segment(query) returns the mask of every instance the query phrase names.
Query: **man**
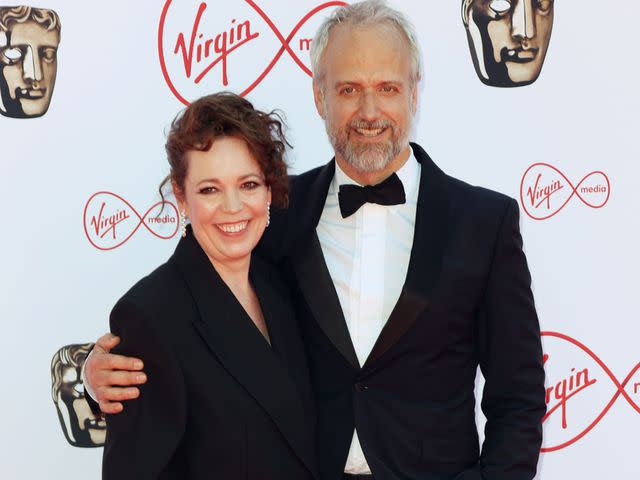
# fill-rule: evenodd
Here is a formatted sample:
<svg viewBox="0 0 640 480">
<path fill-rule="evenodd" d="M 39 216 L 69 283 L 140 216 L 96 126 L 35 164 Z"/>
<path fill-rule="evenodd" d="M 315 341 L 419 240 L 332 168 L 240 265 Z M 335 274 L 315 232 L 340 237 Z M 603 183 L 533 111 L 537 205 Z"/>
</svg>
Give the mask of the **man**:
<svg viewBox="0 0 640 480">
<path fill-rule="evenodd" d="M 60 21 L 58 15 L 51 10 L 22 6 L 16 7 L 0 7 L 0 115 L 16 118 L 33 118 L 43 116 L 48 110 L 54 87 L 57 71 L 57 51 L 60 40 Z"/>
<path fill-rule="evenodd" d="M 421 66 L 416 37 L 405 17 L 376 0 L 371 0 L 338 9 L 321 27 L 313 42 L 314 99 L 335 150 L 335 161 L 292 179 L 289 210 L 274 215 L 261 251 L 280 266 L 292 291 L 307 350 L 318 416 L 316 441 L 322 479 L 373 478 L 380 480 L 405 479 L 533 479 L 541 440 L 541 418 L 545 411 L 542 359 L 539 331 L 518 224 L 518 204 L 503 195 L 468 185 L 443 174 L 420 146 L 407 141 L 417 104 Z M 104 412 L 120 412 L 123 400 L 137 397 L 137 388 L 113 386 L 141 384 L 138 360 L 105 353 L 119 340 L 107 335 L 100 340 L 87 363 L 87 377 Z M 482 406 L 487 418 L 485 441 L 480 455 L 475 420 L 474 383 L 478 364 L 486 379 Z"/>
<path fill-rule="evenodd" d="M 462 15 L 475 68 L 480 80 L 487 85 L 501 87 L 514 87 L 527 85 L 535 82 L 541 71 L 549 44 L 554 19 L 554 0 L 462 0 Z"/>
<path fill-rule="evenodd" d="M 54 354 L 51 365 L 52 385 L 52 396 L 65 437 L 71 445 L 79 447 L 96 447 L 104 444 L 106 429 L 106 424 L 104 420 L 92 412 L 85 400 L 85 394 L 81 380 L 81 366 L 90 350 L 91 344 L 64 346 Z"/>
</svg>

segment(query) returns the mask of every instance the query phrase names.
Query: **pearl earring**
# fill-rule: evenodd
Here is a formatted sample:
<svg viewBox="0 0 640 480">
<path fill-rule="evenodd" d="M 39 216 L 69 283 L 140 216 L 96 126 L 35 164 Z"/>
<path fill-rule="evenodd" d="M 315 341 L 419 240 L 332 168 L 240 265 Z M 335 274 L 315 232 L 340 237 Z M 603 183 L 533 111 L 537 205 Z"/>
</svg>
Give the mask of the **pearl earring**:
<svg viewBox="0 0 640 480">
<path fill-rule="evenodd" d="M 181 234 L 182 238 L 185 238 L 187 234 L 186 231 L 186 213 L 184 209 L 183 208 L 180 212 L 180 222 Z"/>
<path fill-rule="evenodd" d="M 270 223 L 270 202 L 267 202 L 267 214 L 266 227 L 268 227 Z"/>
</svg>

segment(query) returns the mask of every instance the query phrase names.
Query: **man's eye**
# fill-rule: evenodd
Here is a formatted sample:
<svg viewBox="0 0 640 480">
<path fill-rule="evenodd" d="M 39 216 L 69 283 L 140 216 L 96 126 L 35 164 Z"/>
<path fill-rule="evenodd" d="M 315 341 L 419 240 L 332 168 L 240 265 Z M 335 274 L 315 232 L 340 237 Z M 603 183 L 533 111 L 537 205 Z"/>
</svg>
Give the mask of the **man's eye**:
<svg viewBox="0 0 640 480">
<path fill-rule="evenodd" d="M 51 63 L 55 61 L 56 59 L 56 55 L 57 51 L 55 48 L 51 47 L 43 47 L 41 51 L 41 56 L 46 62 Z"/>
<path fill-rule="evenodd" d="M 23 56 L 23 51 L 19 48 L 16 47 L 12 48 L 6 48 L 1 51 L 1 58 L 3 62 L 10 65 L 18 62 Z"/>
<path fill-rule="evenodd" d="M 383 86 L 381 89 L 382 92 L 387 93 L 391 93 L 397 91 L 397 90 L 395 86 L 388 85 L 390 86 Z"/>
<path fill-rule="evenodd" d="M 491 0 L 489 4 L 489 6 L 495 13 L 500 14 L 504 14 L 508 12 L 511 8 L 511 2 L 507 0 Z"/>
<path fill-rule="evenodd" d="M 553 0 L 539 0 L 537 3 L 537 7 L 540 12 L 545 14 L 549 12 L 551 9 L 553 5 Z"/>
<path fill-rule="evenodd" d="M 351 94 L 355 92 L 355 88 L 351 86 L 347 86 L 342 88 L 341 91 L 342 94 Z"/>
</svg>

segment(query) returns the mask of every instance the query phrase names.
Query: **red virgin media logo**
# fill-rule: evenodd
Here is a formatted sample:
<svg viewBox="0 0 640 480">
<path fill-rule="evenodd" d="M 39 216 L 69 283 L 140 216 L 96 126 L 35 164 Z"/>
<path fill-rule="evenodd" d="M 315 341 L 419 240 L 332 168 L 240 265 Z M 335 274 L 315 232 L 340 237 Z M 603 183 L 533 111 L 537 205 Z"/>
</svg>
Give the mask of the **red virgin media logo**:
<svg viewBox="0 0 640 480">
<path fill-rule="evenodd" d="M 573 199 L 577 199 L 588 207 L 595 209 L 603 208 L 610 198 L 611 186 L 608 176 L 603 171 L 594 171 L 587 174 L 575 185 L 557 168 L 547 163 L 535 163 L 526 170 L 523 176 L 520 187 L 520 196 L 521 204 L 527 215 L 535 220 L 545 220 L 552 217 L 558 213 Z"/>
<path fill-rule="evenodd" d="M 230 90 L 245 96 L 259 85 L 286 53 L 305 75 L 311 76 L 308 54 L 313 36 L 323 17 L 329 14 L 332 8 L 347 4 L 342 1 L 329 1 L 321 3 L 309 10 L 301 11 L 302 2 L 292 2 L 287 8 L 301 9 L 299 20 L 287 33 L 279 28 L 266 11 L 254 0 L 231 2 L 188 0 L 179 1 L 167 0 L 162 11 L 158 31 L 158 49 L 160 62 L 164 77 L 173 94 L 187 106 L 189 100 L 218 90 Z"/>
<path fill-rule="evenodd" d="M 640 415 L 640 362 L 633 366 L 627 375 L 621 379 L 615 375 L 600 357 L 578 340 L 567 335 L 555 332 L 542 332 L 545 354 L 543 359 L 546 373 L 546 394 L 547 412 L 542 421 L 544 426 L 544 443 L 541 452 L 557 451 L 572 445 L 591 432 L 617 403 L 625 404 Z"/>
<path fill-rule="evenodd" d="M 116 249 L 125 243 L 143 226 L 149 233 L 158 238 L 167 240 L 175 236 L 179 227 L 179 216 L 177 207 L 173 203 L 168 201 L 155 203 L 150 207 L 141 216 L 130 203 L 122 197 L 114 193 L 106 191 L 101 191 L 92 195 L 86 203 L 83 214 L 84 231 L 89 242 L 96 248 L 103 251 Z"/>
</svg>

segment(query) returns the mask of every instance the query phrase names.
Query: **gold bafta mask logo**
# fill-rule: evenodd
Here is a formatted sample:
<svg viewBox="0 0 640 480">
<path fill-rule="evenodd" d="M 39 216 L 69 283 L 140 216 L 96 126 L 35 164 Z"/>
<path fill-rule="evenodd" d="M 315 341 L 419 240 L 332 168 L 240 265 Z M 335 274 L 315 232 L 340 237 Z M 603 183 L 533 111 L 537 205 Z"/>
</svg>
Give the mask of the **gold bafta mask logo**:
<svg viewBox="0 0 640 480">
<path fill-rule="evenodd" d="M 552 30 L 554 11 L 554 0 L 462 0 L 462 15 L 476 72 L 481 81 L 486 85 L 498 87 L 515 87 L 528 85 L 536 81 L 541 71 L 548 48 Z"/>
<path fill-rule="evenodd" d="M 33 118 L 43 116 L 48 110 L 53 92 L 57 70 L 57 51 L 60 40 L 61 25 L 58 15 L 52 10 L 22 6 L 0 8 L 0 114 L 14 118 Z"/>
<path fill-rule="evenodd" d="M 77 447 L 98 447 L 104 445 L 106 432 L 106 421 L 92 412 L 85 398 L 84 388 L 81 378 L 81 368 L 88 354 L 92 343 L 78 344 L 64 346 L 54 354 L 51 365 L 52 385 L 52 396 L 65 437 L 70 444 Z"/>
</svg>

